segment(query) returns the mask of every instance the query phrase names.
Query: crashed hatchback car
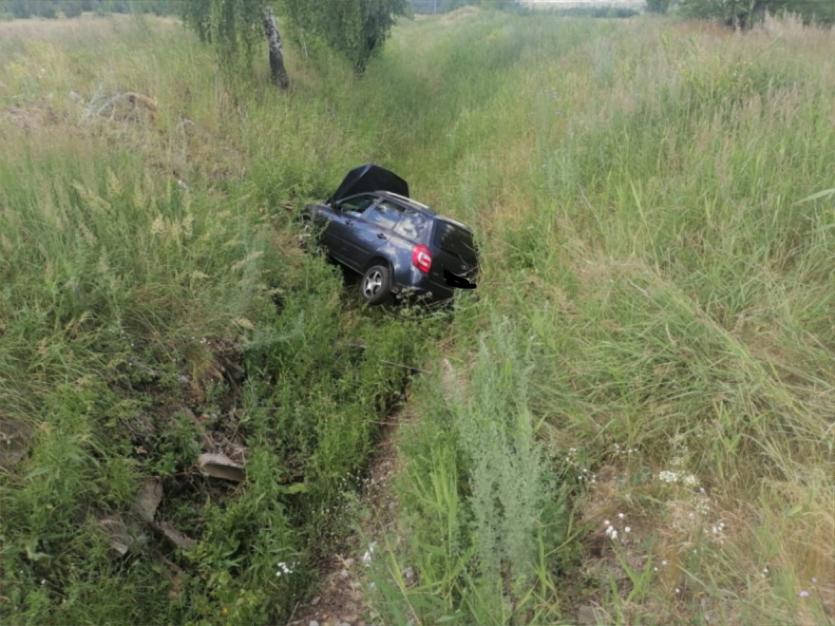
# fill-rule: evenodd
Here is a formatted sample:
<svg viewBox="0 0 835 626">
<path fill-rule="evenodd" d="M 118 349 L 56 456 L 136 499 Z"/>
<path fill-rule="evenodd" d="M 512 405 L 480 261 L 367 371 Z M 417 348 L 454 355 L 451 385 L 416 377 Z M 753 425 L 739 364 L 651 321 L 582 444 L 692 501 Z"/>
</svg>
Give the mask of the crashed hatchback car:
<svg viewBox="0 0 835 626">
<path fill-rule="evenodd" d="M 415 296 L 434 301 L 451 299 L 455 289 L 474 289 L 478 269 L 478 255 L 471 230 L 459 222 L 439 215 L 427 206 L 410 198 L 408 183 L 392 172 L 372 163 L 351 170 L 331 197 L 325 202 L 306 206 L 303 218 L 318 236 L 318 241 L 328 256 L 360 275 L 360 295 L 369 304 L 381 304 L 395 297 Z"/>
</svg>

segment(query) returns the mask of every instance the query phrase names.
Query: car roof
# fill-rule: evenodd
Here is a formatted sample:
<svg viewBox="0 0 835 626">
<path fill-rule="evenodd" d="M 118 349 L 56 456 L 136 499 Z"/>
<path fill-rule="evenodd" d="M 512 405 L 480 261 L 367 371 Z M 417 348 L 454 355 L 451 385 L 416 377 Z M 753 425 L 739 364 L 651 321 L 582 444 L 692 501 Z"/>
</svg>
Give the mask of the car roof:
<svg viewBox="0 0 835 626">
<path fill-rule="evenodd" d="M 440 215 L 436 215 L 437 219 L 446 222 L 466 231 L 472 234 L 472 229 L 468 226 L 458 221 L 448 217 Z"/>
<path fill-rule="evenodd" d="M 420 202 L 393 192 L 385 191 L 379 191 L 375 193 L 380 197 L 393 200 L 401 204 L 425 214 L 433 218 L 447 222 L 472 234 L 472 229 L 464 224 L 458 221 L 443 215 L 438 214 L 428 206 Z"/>
<path fill-rule="evenodd" d="M 404 206 L 418 211 L 434 217 L 437 215 L 431 208 L 424 204 L 411 198 L 393 192 L 385 191 L 377 191 L 376 195 L 381 198 L 392 200 Z"/>
<path fill-rule="evenodd" d="M 464 224 L 451 218 L 439 214 L 428 206 L 416 200 L 393 192 L 380 190 L 372 193 L 378 197 L 394 201 L 399 204 L 422 213 L 429 217 L 447 222 L 468 232 L 472 233 L 472 229 Z M 355 195 L 366 195 L 361 193 Z"/>
</svg>

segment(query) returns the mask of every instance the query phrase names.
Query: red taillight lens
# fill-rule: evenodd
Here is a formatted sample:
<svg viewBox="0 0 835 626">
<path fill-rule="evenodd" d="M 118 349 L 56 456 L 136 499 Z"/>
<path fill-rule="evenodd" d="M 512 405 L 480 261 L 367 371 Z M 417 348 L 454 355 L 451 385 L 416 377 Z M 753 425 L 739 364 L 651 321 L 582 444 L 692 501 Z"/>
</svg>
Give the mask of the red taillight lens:
<svg viewBox="0 0 835 626">
<path fill-rule="evenodd" d="M 425 273 L 429 273 L 432 263 L 432 257 L 429 248 L 425 245 L 420 245 L 414 246 L 412 253 L 412 264 L 422 272 Z"/>
</svg>

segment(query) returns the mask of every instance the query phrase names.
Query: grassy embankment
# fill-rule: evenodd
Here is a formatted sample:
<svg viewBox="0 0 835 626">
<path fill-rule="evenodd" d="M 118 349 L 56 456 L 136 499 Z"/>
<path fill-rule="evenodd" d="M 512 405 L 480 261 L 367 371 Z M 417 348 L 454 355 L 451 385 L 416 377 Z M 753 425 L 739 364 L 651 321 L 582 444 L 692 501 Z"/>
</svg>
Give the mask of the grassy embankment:
<svg viewBox="0 0 835 626">
<path fill-rule="evenodd" d="M 287 201 L 325 195 L 355 161 L 377 157 L 385 127 L 355 122 L 364 98 L 335 62 L 328 78 L 305 81 L 305 69 L 294 68 L 298 86 L 290 97 L 245 82 L 233 92 L 218 76 L 213 56 L 173 21 L 119 19 L 0 24 L 0 319 L 0 426 L 11 440 L 3 441 L 0 621 L 28 623 L 171 623 L 199 620 L 257 623 L 286 618 L 308 589 L 319 560 L 345 532 L 345 510 L 378 431 L 378 421 L 398 399 L 422 336 L 433 329 L 433 321 L 379 311 L 362 311 L 341 289 L 340 272 L 298 249 Z M 246 466 L 246 482 L 237 485 L 200 476 L 193 466 L 202 452 L 223 453 Z M 163 496 L 154 517 L 196 541 L 194 546 L 178 550 L 141 516 L 153 515 L 153 477 L 159 477 Z M 143 509 L 133 504 L 143 483 L 149 494 Z M 110 549 L 114 538 L 130 549 L 123 558 Z M 151 96 L 156 103 L 121 96 L 127 91 Z"/>
<path fill-rule="evenodd" d="M 402 25 L 362 81 L 343 74 L 337 62 L 295 64 L 296 88 L 288 97 L 252 85 L 236 99 L 217 77 L 210 55 L 175 25 L 122 23 L 58 30 L 41 39 L 0 39 L 0 272 L 0 420 L 20 428 L 29 454 L 3 473 L 2 612 L 23 621 L 259 621 L 286 616 L 311 582 L 315 562 L 343 530 L 346 495 L 374 439 L 375 423 L 404 383 L 404 364 L 419 362 L 432 371 L 420 379 L 412 408 L 420 417 L 403 436 L 404 465 L 398 484 L 402 538 L 376 567 L 377 607 L 387 621 L 571 622 L 597 602 L 599 621 L 823 621 L 833 606 L 832 501 L 833 329 L 833 199 L 801 200 L 833 186 L 835 59 L 833 33 L 787 25 L 745 36 L 662 22 L 611 23 L 524 16 L 462 14 Z M 337 272 L 297 251 L 285 202 L 325 194 L 348 166 L 374 158 L 409 177 L 416 196 L 477 227 L 485 257 L 480 301 L 463 303 L 450 331 L 434 321 L 359 310 L 340 292 Z M 174 550 L 130 511 L 138 486 L 147 476 L 161 476 L 164 494 L 157 516 L 199 540 L 191 550 Z M 247 480 L 241 487 L 221 487 L 189 470 L 204 448 L 238 452 L 246 446 Z M 127 557 L 114 559 L 99 521 L 118 514 L 138 537 Z M 159 111 L 101 109 L 107 97 L 128 90 L 155 96 Z M 420 336 L 446 334 L 443 351 Z M 616 541 L 604 536 L 604 519 L 618 529 Z M 404 567 L 413 568 L 417 583 L 405 585 Z"/>
<path fill-rule="evenodd" d="M 410 171 L 430 161 L 438 166 L 431 200 L 478 227 L 485 252 L 485 278 L 479 302 L 453 324 L 454 348 L 421 383 L 412 408 L 419 418 L 403 435 L 404 468 L 399 480 L 402 540 L 378 574 L 384 617 L 393 623 L 417 616 L 425 624 L 447 617 L 458 623 L 597 621 L 601 623 L 828 623 L 835 610 L 833 419 L 835 408 L 835 194 L 812 195 L 835 187 L 835 33 L 786 22 L 743 36 L 705 26 L 652 21 L 605 24 L 518 17 L 444 26 L 458 38 L 446 44 L 432 23 L 399 32 L 388 59 L 416 51 L 408 68 L 417 78 L 440 68 L 444 93 L 459 88 L 485 92 L 450 115 L 445 100 L 429 114 L 443 125 L 409 160 Z M 497 76 L 495 58 L 513 65 Z M 417 583 L 407 586 L 407 567 L 414 569 Z"/>
</svg>

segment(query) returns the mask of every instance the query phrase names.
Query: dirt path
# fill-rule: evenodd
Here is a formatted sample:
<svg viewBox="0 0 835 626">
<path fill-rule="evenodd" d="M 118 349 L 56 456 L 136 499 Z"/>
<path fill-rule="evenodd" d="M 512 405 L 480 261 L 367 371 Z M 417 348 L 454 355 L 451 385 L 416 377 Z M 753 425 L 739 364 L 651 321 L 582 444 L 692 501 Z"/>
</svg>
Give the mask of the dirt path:
<svg viewBox="0 0 835 626">
<path fill-rule="evenodd" d="M 407 410 L 401 409 L 389 417 L 384 425 L 382 435 L 370 464 L 361 499 L 363 507 L 367 513 L 362 520 L 358 531 L 347 539 L 345 549 L 325 565 L 321 582 L 317 594 L 308 604 L 300 606 L 286 626 L 366 626 L 378 622 L 369 615 L 369 608 L 364 596 L 364 589 L 368 583 L 364 561 L 373 557 L 382 536 L 394 530 L 396 514 L 396 501 L 391 491 L 391 481 L 396 472 L 398 463 L 396 446 L 401 424 L 408 420 Z"/>
</svg>

